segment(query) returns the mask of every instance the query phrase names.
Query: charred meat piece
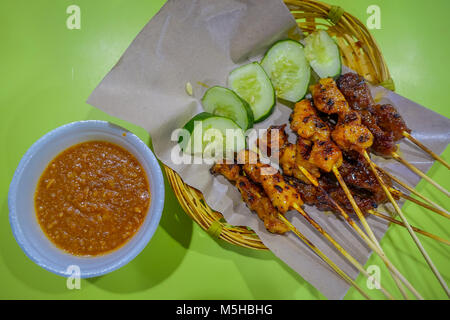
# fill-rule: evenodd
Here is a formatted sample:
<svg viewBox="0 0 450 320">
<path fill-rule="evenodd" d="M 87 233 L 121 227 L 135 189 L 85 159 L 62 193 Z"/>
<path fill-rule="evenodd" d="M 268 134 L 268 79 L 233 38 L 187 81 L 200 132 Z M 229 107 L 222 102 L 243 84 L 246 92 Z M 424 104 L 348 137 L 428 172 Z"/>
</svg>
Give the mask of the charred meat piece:
<svg viewBox="0 0 450 320">
<path fill-rule="evenodd" d="M 407 126 L 404 120 L 398 112 L 395 107 L 389 104 L 383 105 L 375 105 L 371 110 L 376 117 L 378 126 L 386 132 L 391 132 L 393 135 L 393 139 L 397 142 L 403 138 L 403 131 L 410 133 L 412 132 Z"/>
<path fill-rule="evenodd" d="M 320 173 L 319 169 L 315 164 L 310 161 L 311 146 L 311 142 L 303 139 L 299 137 L 296 144 L 289 144 L 282 149 L 281 154 L 279 161 L 285 175 L 292 176 L 306 183 L 310 183 L 307 177 L 306 178 L 299 168 L 300 166 L 306 169 L 312 176 L 316 177 L 320 177 Z"/>
<path fill-rule="evenodd" d="M 318 180 L 322 189 L 309 184 L 306 184 L 292 177 L 286 177 L 286 179 L 291 184 L 296 187 L 307 205 L 316 206 L 321 211 L 330 211 L 340 215 L 340 214 L 335 205 L 336 202 L 348 215 L 357 216 L 353 209 L 350 202 L 346 196 L 344 190 L 324 176 Z M 351 191 L 357 204 L 362 211 L 364 213 L 377 207 L 376 201 L 368 194 L 361 195 L 354 190 Z"/>
<path fill-rule="evenodd" d="M 328 140 L 330 136 L 330 130 L 326 123 L 319 117 L 310 100 L 304 99 L 296 104 L 293 112 L 290 117 L 290 125 L 292 130 L 298 134 L 302 138 L 314 141 L 319 140 Z"/>
<path fill-rule="evenodd" d="M 355 150 L 361 152 L 373 145 L 373 136 L 369 129 L 362 124 L 362 120 L 360 115 L 356 110 L 351 110 L 343 94 L 341 93 L 334 80 L 330 78 L 325 79 L 320 79 L 318 83 L 310 86 L 316 108 L 320 111 L 327 114 L 338 114 L 338 122 L 331 134 L 332 139 L 344 150 Z"/>
<path fill-rule="evenodd" d="M 283 214 L 296 206 L 300 206 L 304 204 L 299 193 L 291 185 L 287 184 L 282 175 L 275 169 L 269 165 L 258 162 L 251 161 L 255 156 L 253 152 L 247 150 L 243 150 L 238 155 L 238 163 L 244 163 L 242 167 L 244 171 L 250 178 L 253 181 L 260 184 L 271 201 L 274 207 Z"/>
<path fill-rule="evenodd" d="M 288 144 L 288 136 L 285 130 L 286 124 L 276 126 L 270 126 L 264 134 L 259 137 L 258 142 L 258 149 L 266 151 L 267 156 L 272 156 L 277 157 L 279 152 L 282 148 Z"/>
<path fill-rule="evenodd" d="M 341 150 L 330 140 L 325 141 L 318 141 L 314 142 L 310 155 L 309 162 L 313 164 L 326 172 L 331 172 L 334 166 L 339 167 L 342 163 L 343 159 Z M 309 171 L 307 167 L 304 168 Z"/>
<path fill-rule="evenodd" d="M 240 167 L 235 164 L 231 165 L 223 164 L 216 164 L 210 169 L 211 173 L 215 175 L 220 174 L 224 176 L 228 180 L 237 187 L 241 194 L 243 201 L 245 202 L 249 209 L 257 213 L 258 217 L 263 221 L 266 228 L 269 232 L 280 234 L 286 233 L 289 229 L 278 217 L 278 211 L 273 206 L 268 197 L 265 195 L 263 190 L 257 185 L 240 174 Z"/>
<path fill-rule="evenodd" d="M 316 206 L 319 210 L 324 211 L 334 211 L 336 210 L 329 197 L 327 194 L 318 188 L 310 184 L 307 184 L 293 177 L 286 176 L 285 178 L 288 183 L 295 187 L 302 197 L 307 205 L 312 206 Z"/>
<path fill-rule="evenodd" d="M 343 164 L 340 168 L 340 172 L 343 177 L 345 182 L 354 189 L 363 192 L 368 192 L 372 195 L 374 200 L 379 204 L 387 202 L 387 198 L 385 193 L 371 169 L 365 158 L 361 155 L 356 153 L 351 154 L 347 153 L 344 158 Z M 382 172 L 378 171 L 380 176 L 388 187 L 392 187 L 392 180 Z"/>
<path fill-rule="evenodd" d="M 349 103 L 352 109 L 367 113 L 363 118 L 363 123 L 371 130 L 375 137 L 379 142 L 375 141 L 373 149 L 376 153 L 383 155 L 388 155 L 397 149 L 392 145 L 403 138 L 403 131 L 410 133 L 411 131 L 407 126 L 405 122 L 401 116 L 393 106 L 389 104 L 383 105 L 375 105 L 369 88 L 364 78 L 354 73 L 348 73 L 343 75 L 338 79 L 337 84 L 339 88 Z M 383 137 L 376 127 L 380 128 L 385 133 Z"/>
<path fill-rule="evenodd" d="M 320 111 L 329 114 L 338 114 L 340 117 L 345 115 L 350 109 L 350 108 L 344 96 L 340 91 L 337 86 L 335 82 L 332 78 L 327 78 L 323 79 L 320 79 L 318 83 L 309 87 L 312 94 L 315 106 Z"/>
<path fill-rule="evenodd" d="M 374 137 L 374 141 L 370 151 L 383 156 L 387 156 L 396 151 L 396 147 L 393 133 L 389 130 L 385 130 L 378 125 L 379 120 L 377 115 L 374 111 L 374 102 L 369 88 L 364 78 L 354 73 L 348 73 L 339 77 L 337 81 L 337 85 L 345 97 L 352 109 L 360 113 L 362 120 L 362 124 L 370 130 Z"/>
<path fill-rule="evenodd" d="M 364 78 L 355 73 L 348 73 L 340 76 L 337 81 L 337 85 L 339 89 L 345 97 L 352 109 L 359 111 L 367 109 L 374 104 L 374 102 L 369 88 Z"/>
<path fill-rule="evenodd" d="M 340 148 L 344 151 L 348 151 L 352 150 L 362 152 L 367 149 L 371 147 L 373 143 L 373 135 L 367 127 L 353 123 L 347 124 L 341 121 L 336 125 L 335 130 L 331 133 L 332 138 Z"/>
<path fill-rule="evenodd" d="M 383 156 L 389 156 L 393 152 L 397 150 L 397 147 L 392 132 L 387 131 L 383 131 L 377 124 L 377 120 L 370 111 L 366 110 L 361 110 L 360 113 L 362 120 L 362 124 L 368 128 L 371 132 L 374 137 L 373 145 L 371 146 L 370 150 L 376 154 Z M 374 107 L 370 107 L 371 110 Z"/>
</svg>

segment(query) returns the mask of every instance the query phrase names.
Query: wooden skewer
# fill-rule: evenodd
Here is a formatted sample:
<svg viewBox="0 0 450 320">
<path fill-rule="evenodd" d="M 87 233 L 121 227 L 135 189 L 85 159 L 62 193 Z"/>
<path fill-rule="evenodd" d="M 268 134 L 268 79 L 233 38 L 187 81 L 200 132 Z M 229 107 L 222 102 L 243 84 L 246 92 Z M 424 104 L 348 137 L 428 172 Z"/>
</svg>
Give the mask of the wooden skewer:
<svg viewBox="0 0 450 320">
<path fill-rule="evenodd" d="M 447 218 L 450 218 L 450 213 L 445 209 L 440 206 L 428 198 L 424 196 L 420 193 L 416 191 L 416 190 L 385 170 L 381 168 L 375 164 L 375 167 L 391 178 L 394 181 L 404 188 L 411 192 L 413 194 L 417 196 L 430 204 L 435 207 L 438 211 L 431 210 Z"/>
<path fill-rule="evenodd" d="M 360 209 L 356 203 L 352 194 L 344 180 L 341 175 L 337 167 L 333 166 L 332 170 L 335 176 L 351 204 L 354 210 L 361 222 L 367 233 L 372 240 L 373 241 L 377 243 L 378 242 L 376 238 L 366 220 L 363 214 Z"/>
<path fill-rule="evenodd" d="M 371 300 L 371 298 L 364 292 L 360 286 L 344 272 L 331 260 L 319 249 L 308 239 L 288 220 L 287 220 L 285 216 L 279 213 L 278 218 L 287 225 L 289 229 L 311 249 L 322 259 L 340 276 L 348 283 L 352 286 L 366 298 L 366 299 Z M 379 286 L 381 291 L 386 295 L 389 299 L 394 300 L 394 299 L 378 282 L 374 283 Z M 258 193 L 255 195 L 261 199 L 261 195 Z"/>
<path fill-rule="evenodd" d="M 380 252 L 384 255 L 381 247 L 373 232 L 367 222 L 367 221 L 362 213 L 349 189 L 336 166 L 333 166 L 332 170 L 347 197 L 351 204 L 354 210 L 362 224 L 372 242 L 377 246 Z M 398 272 L 399 273 L 392 276 L 402 294 L 407 300 L 408 298 L 406 293 L 403 289 L 397 278 L 398 277 L 403 281 L 418 299 L 423 299 L 420 294 L 416 291 L 402 275 Z M 392 269 L 393 265 L 390 264 Z"/>
<path fill-rule="evenodd" d="M 389 188 L 389 191 L 393 194 L 399 197 L 401 197 L 421 206 L 429 210 L 439 214 L 447 218 L 449 218 L 450 216 L 444 212 L 432 206 L 420 201 L 401 192 L 393 188 Z"/>
<path fill-rule="evenodd" d="M 442 238 L 440 237 L 418 228 L 417 227 L 411 226 L 412 230 L 416 232 L 431 238 L 447 245 L 450 245 L 450 241 Z M 376 216 L 393 223 L 402 226 L 406 228 L 405 224 L 395 219 L 381 213 L 374 210 L 368 210 L 367 212 L 372 215 Z"/>
<path fill-rule="evenodd" d="M 426 251 L 419 240 L 411 227 L 402 211 L 395 200 L 377 171 L 370 158 L 366 151 L 362 153 L 369 164 L 375 176 L 392 204 L 402 220 L 411 236 L 433 272 L 450 299 L 450 293 L 447 285 L 445 281 L 437 269 Z"/>
<path fill-rule="evenodd" d="M 302 234 L 300 233 L 298 229 L 294 226 L 280 213 L 278 216 L 280 220 L 284 222 L 295 235 L 299 238 L 311 249 L 323 260 L 340 276 L 348 283 L 352 286 L 366 298 L 366 299 L 371 300 L 370 296 L 367 295 L 357 283 L 353 280 L 344 272 L 331 260 L 319 249 L 309 240 Z"/>
<path fill-rule="evenodd" d="M 299 170 L 303 173 L 314 186 L 318 188 L 327 196 L 329 200 L 335 207 L 349 224 L 361 237 L 370 248 L 376 253 L 377 253 L 392 273 L 393 278 L 396 282 L 402 294 L 405 298 L 409 298 L 408 297 L 401 284 L 396 281 L 397 277 L 409 287 L 411 291 L 416 293 L 419 298 L 423 299 L 420 295 L 412 286 L 408 281 L 395 267 L 388 259 L 382 250 L 379 244 L 373 242 L 359 227 L 350 217 L 340 205 L 320 186 L 316 178 L 311 175 L 304 167 L 298 166 Z"/>
<path fill-rule="evenodd" d="M 435 153 L 430 149 L 423 144 L 412 136 L 412 135 L 405 131 L 401 134 L 415 144 L 420 148 L 431 156 L 436 160 L 443 164 L 443 165 L 447 167 L 447 169 L 450 169 L 450 164 L 447 162 L 441 157 Z"/>
<path fill-rule="evenodd" d="M 295 204 L 294 203 L 293 208 L 298 212 L 321 234 L 344 256 L 347 260 L 365 276 L 368 278 L 372 278 L 367 272 L 361 264 L 354 258 L 340 245 L 321 227 L 317 224 L 315 220 L 310 217 L 299 205 Z M 384 289 L 382 289 L 383 294 L 384 294 L 390 299 L 395 299 L 392 295 Z M 382 288 L 378 282 L 380 289 Z"/>
<path fill-rule="evenodd" d="M 395 152 L 393 152 L 392 155 L 394 159 L 398 161 L 404 165 L 412 171 L 427 181 L 439 190 L 449 197 L 450 197 L 450 192 L 448 191 L 424 173 L 408 162 Z"/>
</svg>

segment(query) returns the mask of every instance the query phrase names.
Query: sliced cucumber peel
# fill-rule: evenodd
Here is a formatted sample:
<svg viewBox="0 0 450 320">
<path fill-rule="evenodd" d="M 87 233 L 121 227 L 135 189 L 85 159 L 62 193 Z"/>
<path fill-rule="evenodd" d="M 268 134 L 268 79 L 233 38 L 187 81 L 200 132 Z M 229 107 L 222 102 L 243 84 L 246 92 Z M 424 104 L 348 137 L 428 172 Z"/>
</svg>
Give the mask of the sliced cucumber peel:
<svg viewBox="0 0 450 320">
<path fill-rule="evenodd" d="M 327 32 L 323 30 L 319 30 L 310 34 L 309 36 L 305 38 L 305 51 L 306 57 L 314 71 L 318 74 L 320 78 L 335 77 L 341 74 L 342 64 L 339 49 L 335 41 L 331 38 Z"/>
<path fill-rule="evenodd" d="M 228 86 L 249 104 L 254 116 L 254 122 L 260 122 L 267 118 L 273 111 L 276 101 L 274 88 L 269 78 L 264 70 L 259 63 L 255 62 L 240 67 L 232 71 L 229 75 L 228 80 Z"/>
<path fill-rule="evenodd" d="M 303 46 L 298 42 L 294 40 L 283 40 L 276 43 L 268 50 L 261 63 L 264 69 L 271 79 L 275 89 L 277 97 L 292 102 L 296 102 L 302 99 L 305 95 L 308 89 L 308 85 L 310 80 L 310 67 L 305 55 Z"/>
<path fill-rule="evenodd" d="M 233 120 L 244 130 L 246 130 L 253 127 L 254 117 L 253 112 L 248 103 L 231 90 L 220 86 L 214 86 L 207 90 L 202 99 L 202 104 L 205 111 L 214 115 L 222 116 Z"/>
<path fill-rule="evenodd" d="M 229 157 L 226 155 L 232 155 L 236 152 L 238 152 L 246 147 L 245 133 L 237 123 L 228 118 L 219 116 L 206 112 L 202 112 L 194 117 L 183 126 L 185 135 L 180 136 L 178 143 L 184 152 L 196 155 L 205 155 L 207 152 L 209 157 Z"/>
</svg>

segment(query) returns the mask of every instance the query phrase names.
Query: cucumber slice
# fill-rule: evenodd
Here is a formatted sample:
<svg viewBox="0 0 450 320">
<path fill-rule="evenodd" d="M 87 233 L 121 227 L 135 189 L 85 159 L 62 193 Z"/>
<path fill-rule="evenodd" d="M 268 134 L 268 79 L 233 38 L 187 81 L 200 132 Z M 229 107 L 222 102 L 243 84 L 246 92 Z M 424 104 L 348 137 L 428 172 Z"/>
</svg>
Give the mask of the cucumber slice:
<svg viewBox="0 0 450 320">
<path fill-rule="evenodd" d="M 259 63 L 255 62 L 240 67 L 234 70 L 229 74 L 228 81 L 228 86 L 249 104 L 254 116 L 254 122 L 260 122 L 267 118 L 273 111 L 276 102 L 274 88 L 269 78 Z"/>
<path fill-rule="evenodd" d="M 248 103 L 242 99 L 234 92 L 230 89 L 218 86 L 214 86 L 207 90 L 202 99 L 202 103 L 205 111 L 214 115 L 222 116 L 234 120 L 244 131 L 252 127 L 253 127 L 254 118 L 253 113 Z"/>
<path fill-rule="evenodd" d="M 303 98 L 307 91 L 311 73 L 309 64 L 306 59 L 303 47 L 299 42 L 292 40 L 283 40 L 276 43 L 268 50 L 261 63 L 262 66 L 271 79 L 275 89 L 277 97 L 292 102 L 297 102 Z"/>
<path fill-rule="evenodd" d="M 238 152 L 246 147 L 245 134 L 241 127 L 237 125 L 237 123 L 228 118 L 214 115 L 206 112 L 202 112 L 191 119 L 182 129 L 186 129 L 190 136 L 181 138 L 178 141 L 183 151 L 193 154 L 201 154 L 214 149 L 216 143 L 220 144 L 221 154 L 211 154 L 215 157 L 220 156 L 218 157 L 224 156 Z"/>
<path fill-rule="evenodd" d="M 305 51 L 306 57 L 314 71 L 318 74 L 320 78 L 335 77 L 340 75 L 342 66 L 339 49 L 335 41 L 329 36 L 327 32 L 323 30 L 319 30 L 310 34 L 309 36 L 305 38 Z"/>
</svg>

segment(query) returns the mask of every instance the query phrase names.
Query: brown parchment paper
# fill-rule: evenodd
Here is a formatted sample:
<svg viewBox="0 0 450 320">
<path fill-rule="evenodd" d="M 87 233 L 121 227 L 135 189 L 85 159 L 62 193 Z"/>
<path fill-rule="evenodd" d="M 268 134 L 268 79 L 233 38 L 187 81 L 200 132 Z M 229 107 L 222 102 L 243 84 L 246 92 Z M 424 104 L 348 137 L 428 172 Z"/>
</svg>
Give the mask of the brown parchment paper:
<svg viewBox="0 0 450 320">
<path fill-rule="evenodd" d="M 205 90 L 199 82 L 209 85 L 225 85 L 228 73 L 239 65 L 259 59 L 261 54 L 275 41 L 295 32 L 296 23 L 281 0 L 169 0 L 156 16 L 146 25 L 120 59 L 89 97 L 88 102 L 112 115 L 139 125 L 148 130 L 152 138 L 155 153 L 162 162 L 176 171 L 186 183 L 203 192 L 206 201 L 212 208 L 222 213 L 230 224 L 251 227 L 273 253 L 330 299 L 342 299 L 349 286 L 293 234 L 282 236 L 270 234 L 256 215 L 251 213 L 241 200 L 239 192 L 221 177 L 215 178 L 208 173 L 210 165 L 191 165 L 175 164 L 171 159 L 172 148 L 177 144 L 171 138 L 172 131 L 181 127 L 193 116 L 203 110 L 199 102 Z M 393 102 L 414 130 L 414 135 L 438 153 L 442 152 L 450 140 L 449 120 L 383 88 L 372 88 L 374 92 L 383 91 L 383 102 Z M 307 211 L 340 243 L 363 265 L 367 260 L 370 252 L 355 233 L 344 223 L 333 215 L 322 213 L 311 207 L 305 207 Z M 286 215 L 295 226 L 329 257 L 354 279 L 358 271 L 350 265 L 298 214 L 291 212 Z M 427 156 L 407 143 L 401 143 L 402 155 L 424 171 L 428 170 L 432 163 Z M 265 128 L 272 124 L 287 123 L 291 109 L 279 103 L 272 116 L 254 127 Z M 392 161 L 381 161 L 382 165 L 387 167 L 399 177 L 414 186 L 420 179 Z M 378 238 L 382 237 L 387 228 L 386 223 L 375 218 L 369 218 L 369 222 Z M 192 83 L 194 95 L 190 97 L 186 92 L 186 82 Z"/>
</svg>

